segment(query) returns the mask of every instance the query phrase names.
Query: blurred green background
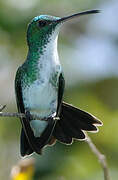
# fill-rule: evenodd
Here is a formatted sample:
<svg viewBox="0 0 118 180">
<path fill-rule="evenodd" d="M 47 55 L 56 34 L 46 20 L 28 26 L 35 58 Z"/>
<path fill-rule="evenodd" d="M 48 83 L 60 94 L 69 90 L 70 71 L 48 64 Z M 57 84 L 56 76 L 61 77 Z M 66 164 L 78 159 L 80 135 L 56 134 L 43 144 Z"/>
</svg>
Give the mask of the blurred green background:
<svg viewBox="0 0 118 180">
<path fill-rule="evenodd" d="M 116 0 L 63 0 L 19 0 L 0 0 L 0 104 L 8 106 L 5 111 L 12 112 L 17 112 L 16 106 L 14 88 L 14 80 L 16 71 L 19 65 L 23 63 L 26 57 L 27 53 L 26 35 L 27 25 L 32 18 L 41 14 L 48 14 L 62 17 L 68 15 L 84 10 L 91 9 L 100 9 L 102 10 L 100 14 L 85 16 L 65 24 L 61 30 L 59 37 L 58 47 L 60 60 L 63 67 L 66 83 L 66 87 L 64 97 L 65 101 L 74 105 L 93 114 L 103 121 L 104 125 L 98 129 L 100 129 L 99 133 L 95 134 L 89 134 L 100 151 L 106 155 L 109 166 L 112 179 L 117 179 L 118 175 L 118 19 L 118 1 Z M 44 151 L 43 156 L 34 155 L 36 162 L 37 177 L 42 180 L 98 180 L 103 179 L 103 173 L 100 164 L 85 142 L 79 142 L 75 141 L 72 146 L 65 146 L 59 143 L 52 147 L 47 147 Z M 19 143 L 20 129 L 21 125 L 19 119 L 13 118 L 0 118 L 0 178 L 5 180 L 9 179 L 11 169 L 13 165 L 17 163 L 20 158 L 19 147 Z"/>
</svg>

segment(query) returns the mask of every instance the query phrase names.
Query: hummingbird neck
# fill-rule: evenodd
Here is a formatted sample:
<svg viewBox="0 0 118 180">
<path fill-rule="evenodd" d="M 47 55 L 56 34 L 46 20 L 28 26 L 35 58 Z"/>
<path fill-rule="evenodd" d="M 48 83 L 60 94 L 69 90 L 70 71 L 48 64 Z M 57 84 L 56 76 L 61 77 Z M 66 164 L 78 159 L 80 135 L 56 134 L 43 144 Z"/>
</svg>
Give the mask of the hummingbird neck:
<svg viewBox="0 0 118 180">
<path fill-rule="evenodd" d="M 54 37 L 56 38 L 50 38 L 50 40 L 46 45 L 42 47 L 38 46 L 37 47 L 29 48 L 28 55 L 26 60 L 24 64 L 25 67 L 27 67 L 27 73 L 29 80 L 29 84 L 30 84 L 40 78 L 41 79 L 48 79 L 51 74 L 52 72 L 53 74 L 54 69 L 58 67 L 60 68 L 60 64 L 58 56 L 57 47 L 57 42 L 58 36 Z"/>
<path fill-rule="evenodd" d="M 44 44 L 41 42 L 44 40 L 34 43 L 36 44 L 31 44 L 29 47 L 27 59 L 26 61 L 33 62 L 37 62 L 35 63 L 42 61 L 46 61 L 48 62 L 55 59 L 55 60 L 58 59 L 57 44 L 58 34 L 55 34 L 55 33 L 49 37 L 47 41 L 46 39 Z"/>
</svg>

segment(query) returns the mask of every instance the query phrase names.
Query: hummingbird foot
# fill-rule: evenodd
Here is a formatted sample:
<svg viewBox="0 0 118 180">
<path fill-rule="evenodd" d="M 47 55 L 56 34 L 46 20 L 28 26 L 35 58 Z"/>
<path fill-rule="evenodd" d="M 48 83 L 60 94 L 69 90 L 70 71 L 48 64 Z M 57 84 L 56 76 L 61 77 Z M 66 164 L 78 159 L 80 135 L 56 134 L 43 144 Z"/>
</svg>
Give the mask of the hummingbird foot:
<svg viewBox="0 0 118 180">
<path fill-rule="evenodd" d="M 25 115 L 26 115 L 26 119 L 30 122 L 32 119 L 33 121 L 33 118 L 31 114 L 30 115 L 30 111 L 26 110 Z"/>
<path fill-rule="evenodd" d="M 53 120 L 55 121 L 59 121 L 61 119 L 58 117 L 54 117 Z"/>
</svg>

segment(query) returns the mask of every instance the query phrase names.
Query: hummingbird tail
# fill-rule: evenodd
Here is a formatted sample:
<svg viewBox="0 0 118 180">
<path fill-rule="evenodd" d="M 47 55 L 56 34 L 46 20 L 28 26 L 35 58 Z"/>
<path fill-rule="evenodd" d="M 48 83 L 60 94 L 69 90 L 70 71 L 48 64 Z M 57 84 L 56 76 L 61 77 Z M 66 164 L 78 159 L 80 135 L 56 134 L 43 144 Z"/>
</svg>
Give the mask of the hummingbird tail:
<svg viewBox="0 0 118 180">
<path fill-rule="evenodd" d="M 66 103 L 62 103 L 60 118 L 60 119 L 57 123 L 54 130 L 53 134 L 56 139 L 63 143 L 67 144 L 71 144 L 73 139 L 77 139 L 84 140 L 85 138 L 84 130 L 85 131 L 90 131 L 97 132 L 98 130 L 96 126 L 100 126 L 103 123 L 94 116 L 73 106 Z"/>
</svg>

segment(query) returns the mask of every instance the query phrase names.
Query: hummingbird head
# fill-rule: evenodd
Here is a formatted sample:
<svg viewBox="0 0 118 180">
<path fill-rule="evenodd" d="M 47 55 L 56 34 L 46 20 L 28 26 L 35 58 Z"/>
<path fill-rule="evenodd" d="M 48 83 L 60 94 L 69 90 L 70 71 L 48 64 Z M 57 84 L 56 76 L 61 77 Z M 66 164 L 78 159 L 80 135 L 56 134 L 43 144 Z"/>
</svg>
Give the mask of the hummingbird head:
<svg viewBox="0 0 118 180">
<path fill-rule="evenodd" d="M 51 36 L 55 34 L 55 37 L 57 33 L 58 35 L 59 30 L 57 31 L 55 30 L 60 28 L 57 27 L 59 27 L 61 23 L 58 23 L 57 19 L 58 20 L 62 18 L 46 15 L 41 15 L 36 17 L 31 21 L 31 22 L 28 27 L 27 34 L 27 41 L 29 46 L 33 46 L 38 45 L 41 47 L 47 44 L 50 40 Z"/>
<path fill-rule="evenodd" d="M 65 22 L 76 17 L 78 17 L 82 15 L 93 14 L 93 13 L 97 13 L 100 11 L 96 10 L 89 10 L 87 11 L 86 11 L 71 15 L 72 16 L 61 17 L 63 18 L 53 16 L 45 15 L 41 15 L 34 18 L 30 23 L 28 27 L 27 34 L 27 38 L 28 46 L 31 47 L 45 47 L 50 41 L 51 40 L 55 40 L 58 35 L 61 25 Z"/>
</svg>

